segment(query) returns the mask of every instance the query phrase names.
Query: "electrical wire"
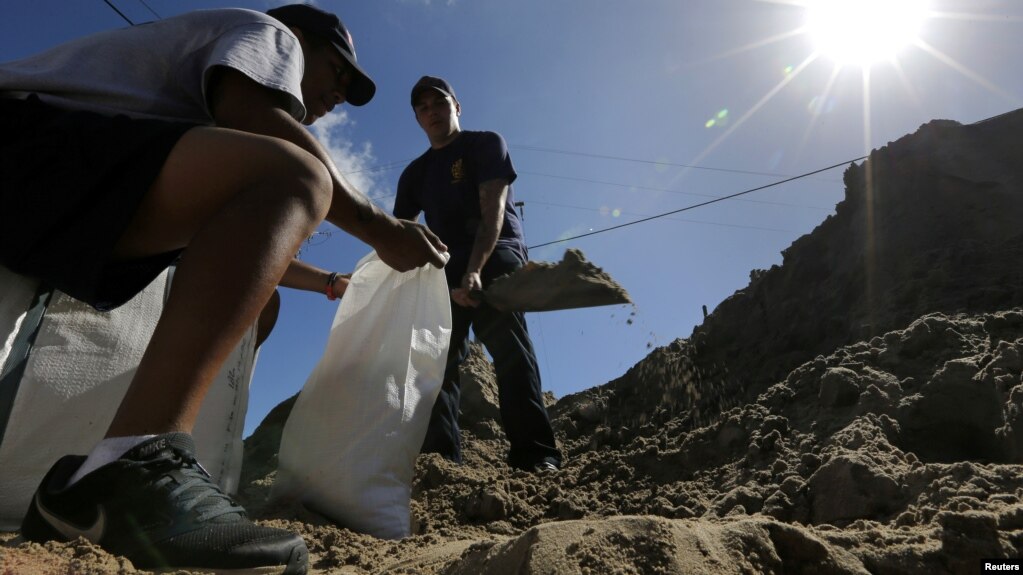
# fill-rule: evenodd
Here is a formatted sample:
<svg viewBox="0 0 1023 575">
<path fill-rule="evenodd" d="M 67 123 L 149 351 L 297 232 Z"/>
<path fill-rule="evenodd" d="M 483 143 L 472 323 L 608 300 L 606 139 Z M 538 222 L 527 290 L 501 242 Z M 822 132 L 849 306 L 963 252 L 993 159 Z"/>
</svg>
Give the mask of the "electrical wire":
<svg viewBox="0 0 1023 575">
<path fill-rule="evenodd" d="M 341 172 L 346 175 L 358 173 L 389 171 L 406 165 L 415 158 L 411 158 L 406 160 L 397 160 L 364 168 L 357 170 Z"/>
<path fill-rule="evenodd" d="M 518 173 L 557 179 L 613 186 L 634 189 L 706 197 L 714 198 L 719 197 L 710 194 L 706 194 L 635 185 L 604 181 L 577 177 L 563 176 L 519 170 Z M 741 200 L 741 201 L 754 203 L 787 207 L 795 207 L 826 211 L 830 211 L 830 209 L 816 206 L 810 206 L 760 200 Z"/>
<path fill-rule="evenodd" d="M 667 218 L 673 221 L 725 227 L 784 233 L 794 233 L 792 230 L 735 224 L 697 220 L 673 218 Z M 528 203 L 532 205 L 537 205 L 580 210 L 594 212 L 603 212 L 604 210 L 597 208 L 567 204 L 554 203 L 532 200 Z M 649 215 L 639 213 L 622 211 L 621 214 L 627 215 L 644 216 Z"/>
<path fill-rule="evenodd" d="M 531 246 L 527 249 L 534 249 L 587 237 L 664 217 L 715 203 L 776 186 L 823 172 L 852 163 L 866 159 L 867 155 L 858 158 L 846 161 L 769 184 L 711 200 L 638 220 L 570 237 Z"/>
<path fill-rule="evenodd" d="M 791 174 L 784 174 L 742 170 L 710 167 L 651 160 L 630 158 L 617 156 L 587 153 L 531 146 L 512 145 L 511 148 L 549 153 L 587 157 L 601 159 L 606 159 L 629 162 L 650 164 L 664 166 L 680 167 L 692 169 L 723 172 L 730 173 L 776 177 L 791 177 Z"/>
<path fill-rule="evenodd" d="M 155 11 L 145 0 L 138 0 L 146 9 L 159 19 L 162 19 L 162 16 Z"/>
<path fill-rule="evenodd" d="M 115 11 L 118 15 L 132 26 L 136 24 L 123 13 L 109 0 L 103 0 L 111 9 Z"/>
<path fill-rule="evenodd" d="M 512 145 L 512 148 L 544 152 L 585 156 L 634 162 L 695 168 L 728 173 L 792 178 L 791 175 L 722 168 L 709 168 L 648 160 L 618 157 L 526 146 Z M 717 198 L 717 196 L 705 194 L 615 182 L 519 170 L 518 174 L 536 176 L 634 189 L 704 197 Z M 343 172 L 344 175 L 390 171 L 407 165 L 416 158 L 391 161 L 361 169 Z M 753 203 L 810 209 L 830 212 L 830 208 L 761 200 L 740 200 Z M 378 196 L 370 196 L 370 200 L 383 200 L 397 195 L 391 193 Z"/>
</svg>

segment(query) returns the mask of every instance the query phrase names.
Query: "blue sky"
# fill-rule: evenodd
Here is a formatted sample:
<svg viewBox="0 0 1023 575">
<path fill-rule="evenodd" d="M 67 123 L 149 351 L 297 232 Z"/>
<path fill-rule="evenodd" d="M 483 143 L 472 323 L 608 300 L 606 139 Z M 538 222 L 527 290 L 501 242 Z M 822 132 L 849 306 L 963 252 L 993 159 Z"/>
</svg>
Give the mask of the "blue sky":
<svg viewBox="0 0 1023 575">
<path fill-rule="evenodd" d="M 802 28 L 808 15 L 804 2 L 740 0 L 446 0 L 320 0 L 317 4 L 340 15 L 353 34 L 361 63 L 379 85 L 376 98 L 364 108 L 348 108 L 318 123 L 316 132 L 361 189 L 389 209 L 400 170 L 428 146 L 408 106 L 409 89 L 422 74 L 441 75 L 452 83 L 462 104 L 462 128 L 501 131 L 520 175 L 513 188 L 523 203 L 527 244 L 534 246 L 680 209 L 857 158 L 938 118 L 970 123 L 1023 107 L 1023 79 L 1017 60 L 1023 52 L 1023 4 L 1017 0 L 932 0 L 914 43 L 870 67 L 837 64 Z M 532 260 L 558 260 L 566 247 L 578 248 L 628 289 L 637 305 L 528 315 L 545 387 L 559 397 L 616 379 L 656 347 L 689 335 L 708 310 L 748 283 L 750 271 L 781 263 L 781 251 L 822 222 L 842 197 L 841 168 L 634 226 L 531 250 Z M 247 436 L 274 405 L 298 391 L 322 353 L 337 305 L 318 295 L 284 290 L 282 314 L 275 331 L 260 353 L 246 425 Z M 79 35 L 128 25 L 102 0 L 35 0 L 4 3 L 0 24 L 0 60 L 16 59 Z M 303 250 L 302 258 L 326 268 L 349 272 L 369 248 L 327 225 Z M 200 8 L 235 6 L 264 10 L 282 2 L 213 0 L 111 0 L 131 21 L 141 22 Z"/>
</svg>

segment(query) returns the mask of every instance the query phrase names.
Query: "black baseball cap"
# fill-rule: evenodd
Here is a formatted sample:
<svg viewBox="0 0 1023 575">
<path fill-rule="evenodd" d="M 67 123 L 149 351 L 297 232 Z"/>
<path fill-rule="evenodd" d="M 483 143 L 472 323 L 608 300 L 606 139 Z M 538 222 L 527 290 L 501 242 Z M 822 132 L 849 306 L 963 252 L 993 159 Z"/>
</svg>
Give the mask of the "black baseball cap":
<svg viewBox="0 0 1023 575">
<path fill-rule="evenodd" d="M 364 105 L 372 99 L 376 90 L 375 84 L 358 64 L 351 34 L 336 15 L 307 4 L 291 4 L 268 10 L 268 14 L 287 26 L 298 28 L 307 34 L 314 34 L 326 39 L 337 49 L 353 70 L 352 79 L 347 91 L 346 101 L 354 106 Z"/>
<path fill-rule="evenodd" d="M 424 91 L 432 89 L 437 91 L 457 102 L 457 98 L 453 89 L 447 81 L 439 77 L 427 76 L 422 76 L 414 86 L 411 93 L 411 103 L 414 108 L 416 100 Z"/>
</svg>

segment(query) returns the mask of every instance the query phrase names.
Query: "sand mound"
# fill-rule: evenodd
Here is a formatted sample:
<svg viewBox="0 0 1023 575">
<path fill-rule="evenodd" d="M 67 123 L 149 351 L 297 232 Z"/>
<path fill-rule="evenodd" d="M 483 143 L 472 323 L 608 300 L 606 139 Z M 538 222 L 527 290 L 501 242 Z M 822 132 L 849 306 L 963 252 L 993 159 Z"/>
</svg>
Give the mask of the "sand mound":
<svg viewBox="0 0 1023 575">
<path fill-rule="evenodd" d="M 1023 134 L 1023 113 L 1018 112 L 975 126 L 937 121 L 871 155 L 869 162 L 846 171 L 847 196 L 834 215 L 785 251 L 782 266 L 752 272 L 750 284 L 725 301 L 688 337 L 657 349 L 618 380 L 558 400 L 550 409 L 568 463 L 559 474 L 537 476 L 505 467 L 506 446 L 497 424 L 492 370 L 478 348 L 463 370 L 466 465 L 455 466 L 433 455 L 419 458 L 413 492 L 414 536 L 404 541 L 381 541 L 334 526 L 296 510 L 267 508 L 263 500 L 273 480 L 275 449 L 290 403 L 277 407 L 248 441 L 242 498 L 263 520 L 295 529 L 307 537 L 317 573 L 467 574 L 826 573 L 978 573 L 980 559 L 1023 556 L 1023 249 L 1023 151 L 1012 141 Z M 36 546 L 9 535 L 0 547 L 0 573 L 131 573 L 130 565 L 86 544 Z"/>
</svg>

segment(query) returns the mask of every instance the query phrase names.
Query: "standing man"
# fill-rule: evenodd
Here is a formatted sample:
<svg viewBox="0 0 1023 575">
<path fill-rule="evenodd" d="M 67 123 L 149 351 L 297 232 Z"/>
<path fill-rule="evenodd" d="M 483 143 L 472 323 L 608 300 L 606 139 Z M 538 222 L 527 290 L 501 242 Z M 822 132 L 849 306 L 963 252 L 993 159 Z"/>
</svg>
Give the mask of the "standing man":
<svg viewBox="0 0 1023 575">
<path fill-rule="evenodd" d="M 442 267 L 444 245 L 424 227 L 385 215 L 343 177 L 325 150 L 305 128 L 344 102 L 362 106 L 374 96 L 375 85 L 358 64 L 351 36 L 337 16 L 306 5 L 289 5 L 263 13 L 241 9 L 205 10 L 79 39 L 0 67 L 0 264 L 43 281 L 99 309 L 112 309 L 134 296 L 180 254 L 172 292 L 128 390 L 102 442 L 87 456 L 62 457 L 42 480 L 21 527 L 28 541 L 69 540 L 82 536 L 148 570 L 180 569 L 297 574 L 307 572 L 307 548 L 299 535 L 254 524 L 239 505 L 219 490 L 196 460 L 191 431 L 204 396 L 226 358 L 280 285 L 322 290 L 330 297 L 340 288 L 326 272 L 292 262 L 301 244 L 325 218 L 374 247 L 384 262 L 402 271 L 430 263 Z"/>
<path fill-rule="evenodd" d="M 417 122 L 430 141 L 430 148 L 406 168 L 400 177 L 394 211 L 396 217 L 413 220 L 423 211 L 427 225 L 448 247 L 451 258 L 445 269 L 453 303 L 451 344 L 441 393 L 436 401 L 422 451 L 438 453 L 455 462 L 461 463 L 459 423 L 459 367 L 468 355 L 470 326 L 493 357 L 498 387 L 502 425 L 510 444 L 508 464 L 515 468 L 540 472 L 558 471 L 562 462 L 543 400 L 538 365 L 522 312 L 501 312 L 473 296 L 498 277 L 522 267 L 528 259 L 521 222 L 514 209 L 512 182 L 517 178 L 503 138 L 495 132 L 461 131 L 459 120 L 461 107 L 450 84 L 441 78 L 423 76 L 412 89 L 411 101 Z"/>
</svg>

